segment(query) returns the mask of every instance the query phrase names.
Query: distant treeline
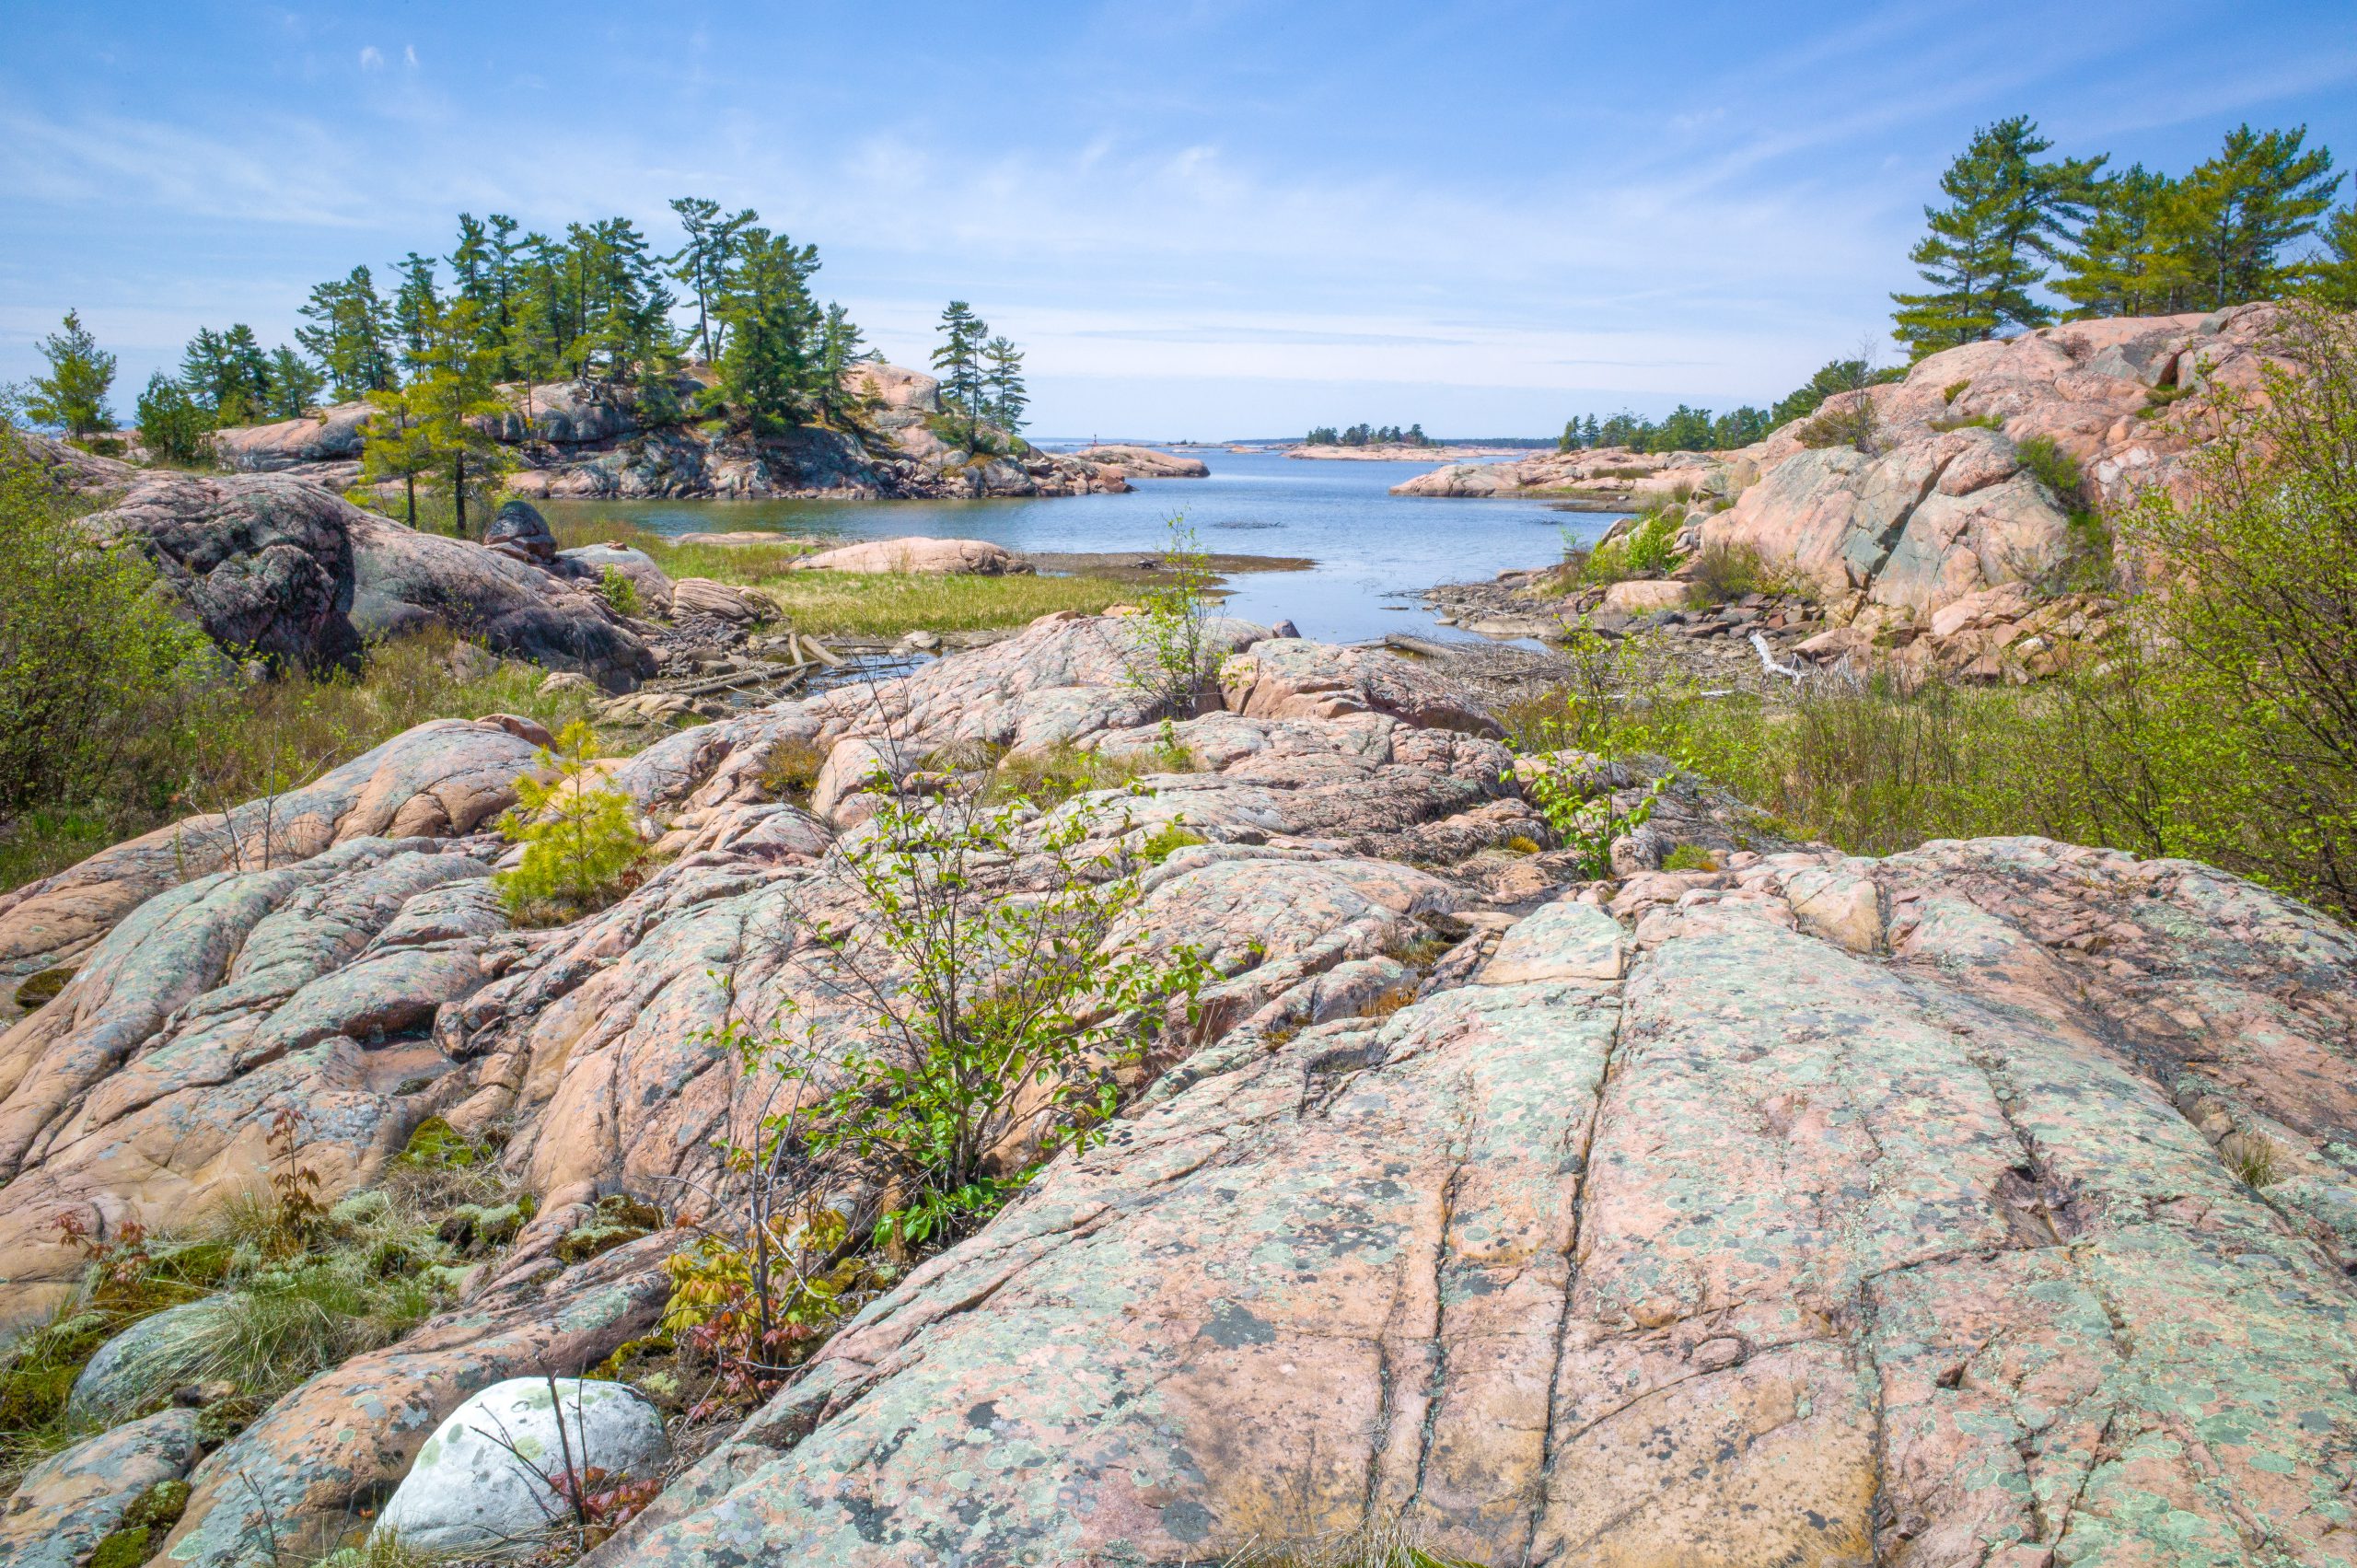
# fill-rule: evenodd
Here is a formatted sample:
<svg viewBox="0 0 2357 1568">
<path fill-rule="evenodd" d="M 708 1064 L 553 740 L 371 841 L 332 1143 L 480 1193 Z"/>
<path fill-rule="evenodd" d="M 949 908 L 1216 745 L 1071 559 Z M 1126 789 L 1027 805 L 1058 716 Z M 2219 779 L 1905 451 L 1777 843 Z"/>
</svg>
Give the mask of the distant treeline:
<svg viewBox="0 0 2357 1568">
<path fill-rule="evenodd" d="M 1397 425 L 1375 426 L 1363 423 L 1339 431 L 1333 426 L 1312 427 L 1306 438 L 1306 445 L 1374 446 L 1398 445 L 1422 447 L 1437 444 L 1422 433 L 1420 423 L 1403 430 Z"/>
</svg>

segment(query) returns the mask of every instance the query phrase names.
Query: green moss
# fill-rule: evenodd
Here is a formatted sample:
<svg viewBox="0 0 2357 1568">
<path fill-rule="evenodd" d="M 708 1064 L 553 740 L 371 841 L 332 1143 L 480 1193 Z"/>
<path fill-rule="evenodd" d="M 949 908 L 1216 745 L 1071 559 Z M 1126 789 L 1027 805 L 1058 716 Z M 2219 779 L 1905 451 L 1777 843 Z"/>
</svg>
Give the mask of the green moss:
<svg viewBox="0 0 2357 1568">
<path fill-rule="evenodd" d="M 412 1132 L 397 1161 L 413 1167 L 465 1168 L 473 1167 L 487 1156 L 487 1151 L 462 1136 L 439 1114 L 426 1117 Z"/>
<path fill-rule="evenodd" d="M 87 1568 L 138 1568 L 150 1555 L 151 1527 L 143 1524 L 116 1530 L 100 1540 L 88 1559 Z"/>
<path fill-rule="evenodd" d="M 560 1260 L 568 1263 L 583 1261 L 659 1229 L 665 1224 L 661 1210 L 623 1194 L 612 1194 L 599 1200 L 592 1220 L 571 1230 L 558 1241 L 554 1250 Z"/>
<path fill-rule="evenodd" d="M 1146 838 L 1140 849 L 1141 856 L 1152 864 L 1160 865 L 1179 849 L 1207 842 L 1202 835 L 1193 832 L 1176 822 L 1166 823 Z"/>
<path fill-rule="evenodd" d="M 1711 852 L 1699 846 L 1689 844 L 1678 844 L 1670 850 L 1664 863 L 1664 869 L 1670 871 L 1709 871 L 1716 869 L 1715 860 Z"/>
</svg>

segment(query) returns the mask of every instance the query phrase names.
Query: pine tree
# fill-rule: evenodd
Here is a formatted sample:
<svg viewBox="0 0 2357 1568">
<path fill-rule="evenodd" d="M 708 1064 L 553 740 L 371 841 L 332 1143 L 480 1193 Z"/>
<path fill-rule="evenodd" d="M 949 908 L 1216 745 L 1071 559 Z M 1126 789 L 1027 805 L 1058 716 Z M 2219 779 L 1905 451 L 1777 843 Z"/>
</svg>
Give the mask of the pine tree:
<svg viewBox="0 0 2357 1568">
<path fill-rule="evenodd" d="M 2220 154 L 2197 167 L 2177 188 L 2166 220 L 2189 280 L 2193 308 L 2212 309 L 2282 294 L 2300 270 L 2283 261 L 2284 248 L 2315 231 L 2317 218 L 2328 209 L 2341 177 L 2332 174 L 2329 150 L 2303 151 L 2305 126 L 2258 134 L 2247 123 L 2227 134 Z"/>
<path fill-rule="evenodd" d="M 841 428 L 859 412 L 860 400 L 850 386 L 850 374 L 867 354 L 861 332 L 842 305 L 830 302 L 819 331 L 819 344 L 813 391 L 821 417 Z"/>
<path fill-rule="evenodd" d="M 366 394 L 373 410 L 364 433 L 361 480 L 371 486 L 398 479 L 404 486 L 406 525 L 413 529 L 417 524 L 416 488 L 418 478 L 435 471 L 436 460 L 419 413 L 420 388 L 378 389 Z"/>
<path fill-rule="evenodd" d="M 413 377 L 425 363 L 440 307 L 434 261 L 412 250 L 396 269 L 401 279 L 392 308 L 393 329 L 401 350 L 403 365 Z"/>
<path fill-rule="evenodd" d="M 484 343 L 477 307 L 470 301 L 454 300 L 437 306 L 426 324 L 425 348 L 419 372 L 409 389 L 409 411 L 415 418 L 428 470 L 442 477 L 453 499 L 455 529 L 462 538 L 468 534 L 468 502 L 470 493 L 482 493 L 512 459 L 491 432 L 506 410 L 496 391 L 497 349 Z"/>
<path fill-rule="evenodd" d="M 726 341 L 726 322 L 717 335 L 714 330 L 717 299 L 727 290 L 730 269 L 735 265 L 742 235 L 758 223 L 758 215 L 749 207 L 724 218 L 718 203 L 708 199 L 681 197 L 669 203 L 679 218 L 687 241 L 679 251 L 661 259 L 673 278 L 690 287 L 698 308 L 696 335 L 707 363 L 716 364 Z"/>
<path fill-rule="evenodd" d="M 953 413 L 964 417 L 966 427 L 965 447 L 970 456 L 979 448 L 981 421 L 984 411 L 985 370 L 981 355 L 990 330 L 964 301 L 952 300 L 939 319 L 944 340 L 931 354 L 931 364 L 940 374 L 943 399 Z"/>
<path fill-rule="evenodd" d="M 1917 358 L 1944 348 L 1989 338 L 2003 324 L 2031 329 L 2052 320 L 2052 312 L 2030 293 L 2048 275 L 2040 262 L 2058 260 L 2073 238 L 2073 222 L 2085 215 L 2094 179 L 2105 157 L 2039 163 L 2038 157 L 2052 147 L 2027 117 L 2018 116 L 1981 128 L 1940 180 L 1948 205 L 1924 208 L 1929 231 L 1909 254 L 1932 291 L 1891 296 L 1898 306 L 1893 334 Z"/>
<path fill-rule="evenodd" d="M 325 379 L 305 356 L 283 344 L 273 351 L 269 360 L 268 390 L 264 412 L 273 421 L 302 418 L 325 389 Z"/>
<path fill-rule="evenodd" d="M 811 412 L 821 352 L 819 314 L 807 284 L 819 266 L 815 246 L 795 246 L 789 238 L 753 226 L 736 237 L 737 257 L 717 309 L 725 343 L 710 401 L 736 406 L 757 434 L 778 433 L 804 422 Z"/>
<path fill-rule="evenodd" d="M 1592 449 L 1599 444 L 1601 432 L 1597 417 L 1592 413 L 1585 418 L 1584 443 L 1585 447 Z"/>
<path fill-rule="evenodd" d="M 986 387 L 984 395 L 990 419 L 1012 436 L 1019 432 L 1028 402 L 1028 389 L 1021 372 L 1024 355 L 1007 337 L 994 335 L 983 348 Z"/>
<path fill-rule="evenodd" d="M 394 380 L 390 313 L 376 291 L 368 267 L 357 265 L 346 278 L 316 285 L 301 312 L 313 324 L 297 330 L 297 341 L 325 369 L 337 398 L 348 401 L 392 387 Z"/>
<path fill-rule="evenodd" d="M 50 374 L 31 378 L 32 395 L 25 402 L 26 412 L 36 422 L 63 427 L 70 437 L 80 438 L 115 428 L 115 419 L 106 401 L 116 370 L 116 356 L 99 348 L 95 339 L 81 324 L 77 311 L 69 309 L 63 319 L 61 331 L 44 338 L 39 349 L 50 366 Z"/>
<path fill-rule="evenodd" d="M 2312 263 L 2307 287 L 2320 300 L 2338 308 L 2357 310 L 2357 203 L 2334 212 L 2324 227 L 2326 249 Z"/>
<path fill-rule="evenodd" d="M 2182 273 L 2170 237 L 2169 214 L 2177 198 L 2177 181 L 2138 164 L 2096 183 L 2091 216 L 2081 232 L 2079 246 L 2063 258 L 2065 275 L 2055 286 L 2084 316 L 2106 317 L 2164 313 L 2182 308 L 2189 279 Z"/>
<path fill-rule="evenodd" d="M 153 456 L 173 462 L 193 464 L 205 456 L 214 422 L 210 414 L 180 382 L 157 370 L 137 400 L 135 416 L 142 443 Z"/>
</svg>

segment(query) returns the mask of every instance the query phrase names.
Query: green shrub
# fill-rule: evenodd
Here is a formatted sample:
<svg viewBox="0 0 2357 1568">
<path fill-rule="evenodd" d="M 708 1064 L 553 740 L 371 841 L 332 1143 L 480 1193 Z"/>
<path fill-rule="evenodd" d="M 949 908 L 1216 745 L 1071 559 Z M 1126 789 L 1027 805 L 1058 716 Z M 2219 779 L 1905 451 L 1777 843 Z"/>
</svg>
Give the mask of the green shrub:
<svg viewBox="0 0 2357 1568">
<path fill-rule="evenodd" d="M 0 427 L 0 820 L 31 809 L 56 811 L 107 802 L 156 744 L 157 736 L 177 731 L 220 663 L 201 630 L 176 615 L 154 567 L 134 546 L 103 547 L 77 524 L 75 506 L 53 494 L 13 432 Z"/>
<path fill-rule="evenodd" d="M 1125 631 L 1131 640 L 1123 651 L 1129 682 L 1154 701 L 1166 715 L 1190 714 L 1211 670 L 1206 628 L 1214 603 L 1208 591 L 1215 579 L 1192 528 L 1178 515 L 1168 520 L 1168 536 L 1155 585 L 1137 595 L 1141 614 L 1129 620 Z"/>
<path fill-rule="evenodd" d="M 1879 424 L 1872 398 L 1862 391 L 1846 396 L 1837 403 L 1829 399 L 1817 414 L 1797 429 L 1796 437 L 1805 447 L 1818 448 L 1848 447 L 1871 455 L 1876 448 Z"/>
<path fill-rule="evenodd" d="M 1943 389 L 1943 398 L 1945 402 L 1952 404 L 1970 387 L 1971 381 L 1967 377 L 1948 384 Z"/>
<path fill-rule="evenodd" d="M 646 851 L 633 819 L 634 805 L 625 793 L 598 785 L 596 763 L 600 754 L 591 727 L 577 720 L 560 733 L 554 749 L 540 752 L 540 768 L 556 775 L 547 782 L 527 773 L 516 780 L 519 802 L 501 818 L 501 830 L 509 840 L 526 846 L 520 865 L 495 877 L 493 881 L 509 910 L 519 917 L 562 923 L 612 900 Z"/>
<path fill-rule="evenodd" d="M 807 804 L 827 755 L 807 738 L 789 736 L 773 742 L 765 753 L 759 780 L 761 788 L 772 800 Z"/>
<path fill-rule="evenodd" d="M 635 617 L 641 613 L 641 600 L 635 581 L 618 567 L 609 565 L 601 570 L 597 590 L 608 606 L 619 615 Z"/>
<path fill-rule="evenodd" d="M 142 442 L 154 459 L 183 466 L 210 465 L 213 420 L 209 412 L 177 381 L 159 371 L 154 374 L 137 401 L 135 416 Z"/>
<path fill-rule="evenodd" d="M 1712 852 L 1698 845 L 1681 843 L 1672 847 L 1665 858 L 1662 869 L 1675 872 L 1696 871 L 1712 871 L 1717 869 L 1716 858 Z"/>
<path fill-rule="evenodd" d="M 2034 436 L 2016 444 L 2016 451 L 2024 469 L 2066 504 L 2074 501 L 2081 494 L 2084 475 L 2078 461 L 2049 436 Z"/>
<path fill-rule="evenodd" d="M 1600 543 L 1588 556 L 1583 573 L 1589 583 L 1611 583 L 1631 578 L 1659 576 L 1674 567 L 1679 559 L 1675 541 L 1683 522 L 1683 506 L 1672 504 L 1644 514 L 1626 533 Z"/>
<path fill-rule="evenodd" d="M 1140 848 L 1140 857 L 1150 864 L 1159 865 L 1180 849 L 1202 844 L 1207 842 L 1202 836 L 1185 828 L 1178 822 L 1175 820 L 1164 824 L 1146 837 Z"/>
</svg>

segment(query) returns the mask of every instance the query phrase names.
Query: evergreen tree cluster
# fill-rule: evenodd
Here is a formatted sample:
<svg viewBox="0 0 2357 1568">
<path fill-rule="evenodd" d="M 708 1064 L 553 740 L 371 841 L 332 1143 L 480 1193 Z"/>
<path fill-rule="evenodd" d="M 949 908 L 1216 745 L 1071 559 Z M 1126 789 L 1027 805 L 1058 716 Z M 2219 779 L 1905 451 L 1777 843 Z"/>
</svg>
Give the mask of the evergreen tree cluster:
<svg viewBox="0 0 2357 1568">
<path fill-rule="evenodd" d="M 1721 450 L 1746 446 L 1764 437 L 1773 426 L 1768 412 L 1747 404 L 1715 417 L 1711 410 L 1680 405 L 1659 423 L 1623 411 L 1600 421 L 1593 413 L 1570 419 L 1556 444 L 1560 451 L 1615 447 L 1641 452 Z"/>
<path fill-rule="evenodd" d="M 940 318 L 942 342 L 933 352 L 930 362 L 940 375 L 941 396 L 954 431 L 970 455 L 982 447 L 985 426 L 995 426 L 1011 439 L 1018 436 L 1030 398 L 1022 373 L 1024 354 L 1007 337 L 993 334 L 987 322 L 974 313 L 966 301 L 952 300 Z"/>
<path fill-rule="evenodd" d="M 1310 445 L 1335 445 L 1350 447 L 1386 446 L 1424 447 L 1436 444 L 1422 432 L 1420 422 L 1403 429 L 1396 425 L 1374 426 L 1362 423 L 1342 430 L 1330 426 L 1315 427 L 1308 432 L 1305 443 Z"/>
<path fill-rule="evenodd" d="M 1927 230 L 1910 254 L 1927 287 L 1895 295 L 1894 336 L 1916 358 L 1946 348 L 2070 319 L 2200 311 L 2305 290 L 2344 308 L 2357 307 L 2357 204 L 2329 211 L 2342 182 L 2328 148 L 2306 146 L 2306 127 L 2257 133 L 2246 123 L 2227 134 L 2218 153 L 2179 178 L 2141 165 L 2107 173 L 2108 157 L 2049 158 L 2053 145 L 2026 116 L 2016 116 L 1980 129 L 1940 180 L 1945 203 L 1925 208 Z"/>
</svg>

